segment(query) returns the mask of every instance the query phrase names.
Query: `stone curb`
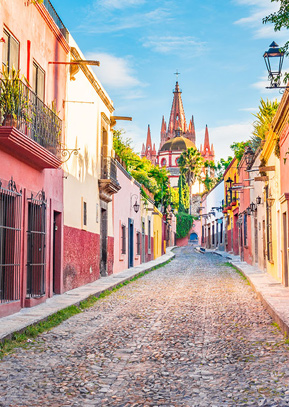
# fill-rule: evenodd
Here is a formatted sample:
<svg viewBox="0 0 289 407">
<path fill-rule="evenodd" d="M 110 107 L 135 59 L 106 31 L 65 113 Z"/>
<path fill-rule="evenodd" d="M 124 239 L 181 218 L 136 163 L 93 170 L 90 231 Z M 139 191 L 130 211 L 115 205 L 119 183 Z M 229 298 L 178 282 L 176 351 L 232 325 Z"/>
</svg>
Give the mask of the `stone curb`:
<svg viewBox="0 0 289 407">
<path fill-rule="evenodd" d="M 0 318 L 0 342 L 2 342 L 6 339 L 11 339 L 14 333 L 21 333 L 27 328 L 43 321 L 47 320 L 47 318 L 61 310 L 73 305 L 79 306 L 79 304 L 87 299 L 91 296 L 99 297 L 105 291 L 111 291 L 120 284 L 129 281 L 143 273 L 151 270 L 155 267 L 158 267 L 171 260 L 176 256 L 173 252 L 176 246 L 173 247 L 167 248 L 167 253 L 154 260 L 123 271 L 117 274 L 112 275 L 108 277 L 99 279 L 94 282 L 72 290 L 60 295 L 56 295 L 46 300 L 46 302 L 34 307 L 21 309 L 21 311 L 15 314 L 6 317 Z M 115 283 L 112 279 L 116 279 Z"/>
</svg>

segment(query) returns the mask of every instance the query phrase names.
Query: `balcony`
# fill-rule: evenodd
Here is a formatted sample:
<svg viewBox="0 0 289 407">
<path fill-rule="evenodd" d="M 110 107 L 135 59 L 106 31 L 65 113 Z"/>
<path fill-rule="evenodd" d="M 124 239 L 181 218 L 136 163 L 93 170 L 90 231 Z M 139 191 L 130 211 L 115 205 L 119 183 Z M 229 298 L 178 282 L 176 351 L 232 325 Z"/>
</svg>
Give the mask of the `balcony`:
<svg viewBox="0 0 289 407">
<path fill-rule="evenodd" d="M 7 80 L 5 79 L 0 81 L 0 149 L 1 149 L 22 160 L 41 168 L 57 168 L 62 164 L 57 156 L 61 139 L 62 125 L 61 119 L 37 97 L 35 93 L 27 86 L 22 82 L 18 80 Z"/>
<path fill-rule="evenodd" d="M 101 174 L 101 179 L 99 179 L 99 189 L 100 199 L 108 203 L 112 201 L 112 195 L 118 192 L 122 188 L 118 182 L 117 177 L 117 165 L 114 159 L 110 157 L 102 157 Z"/>
</svg>

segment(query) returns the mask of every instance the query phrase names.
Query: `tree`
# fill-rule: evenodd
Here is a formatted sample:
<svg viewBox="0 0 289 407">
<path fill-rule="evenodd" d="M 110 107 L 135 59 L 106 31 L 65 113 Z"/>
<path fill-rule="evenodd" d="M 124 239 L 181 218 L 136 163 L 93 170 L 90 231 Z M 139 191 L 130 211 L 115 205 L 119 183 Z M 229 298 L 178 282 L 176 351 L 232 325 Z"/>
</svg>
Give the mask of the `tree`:
<svg viewBox="0 0 289 407">
<path fill-rule="evenodd" d="M 113 142 L 114 149 L 116 154 L 123 163 L 127 170 L 138 182 L 146 187 L 154 196 L 155 203 L 158 207 L 159 203 L 166 209 L 170 202 L 169 179 L 167 170 L 154 165 L 145 158 L 140 158 L 133 150 L 131 146 L 132 140 L 124 137 L 123 132 L 118 130 L 119 131 L 114 131 Z"/>
<path fill-rule="evenodd" d="M 190 201 L 190 213 L 191 211 L 191 190 L 192 186 L 195 182 L 200 176 L 202 168 L 204 164 L 203 157 L 196 148 L 192 147 L 182 153 L 179 159 L 178 164 L 180 168 L 181 174 L 184 176 L 189 187 Z"/>
<path fill-rule="evenodd" d="M 276 98 L 273 102 L 267 99 L 266 103 L 261 97 L 261 99 L 259 107 L 259 111 L 254 115 L 256 119 L 253 124 L 253 132 L 251 138 L 251 147 L 255 152 L 260 145 L 262 140 L 265 140 L 267 134 L 270 128 L 273 119 L 276 113 L 279 104 Z"/>
<path fill-rule="evenodd" d="M 244 153 L 247 146 L 251 145 L 250 141 L 243 141 L 241 142 L 234 142 L 230 147 L 234 152 L 234 154 L 239 163 L 242 158 Z"/>
<path fill-rule="evenodd" d="M 281 3 L 280 4 L 279 10 L 267 16 L 262 20 L 264 24 L 271 23 L 274 25 L 274 31 L 279 31 L 283 28 L 289 29 L 289 0 L 271 0 L 271 2 Z M 287 41 L 284 45 L 281 50 L 285 53 L 285 57 L 289 55 L 289 41 Z M 285 73 L 284 78 L 284 82 L 287 83 L 289 78 L 289 73 Z"/>
</svg>

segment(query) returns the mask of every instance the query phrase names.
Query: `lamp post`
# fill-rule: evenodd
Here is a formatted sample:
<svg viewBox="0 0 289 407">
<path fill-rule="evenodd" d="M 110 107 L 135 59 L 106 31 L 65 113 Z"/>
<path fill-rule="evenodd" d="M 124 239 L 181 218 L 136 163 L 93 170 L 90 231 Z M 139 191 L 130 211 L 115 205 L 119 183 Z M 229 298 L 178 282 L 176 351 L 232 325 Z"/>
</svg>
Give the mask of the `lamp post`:
<svg viewBox="0 0 289 407">
<path fill-rule="evenodd" d="M 270 80 L 271 86 L 265 88 L 272 89 L 281 88 L 286 89 L 287 87 L 280 86 L 281 81 L 282 69 L 284 58 L 284 52 L 281 51 L 278 44 L 273 41 L 270 45 L 268 50 L 263 55 L 266 66 L 268 73 L 268 79 Z"/>
<path fill-rule="evenodd" d="M 136 194 L 132 194 L 131 197 L 131 205 L 133 208 L 136 214 L 139 210 L 140 206 L 138 203 L 138 196 Z M 136 199 L 134 204 L 132 206 L 132 202 L 134 196 Z"/>
<path fill-rule="evenodd" d="M 245 160 L 247 167 L 251 167 L 249 166 L 253 163 L 254 153 L 254 152 L 250 146 L 247 146 L 247 147 L 244 154 Z"/>
</svg>

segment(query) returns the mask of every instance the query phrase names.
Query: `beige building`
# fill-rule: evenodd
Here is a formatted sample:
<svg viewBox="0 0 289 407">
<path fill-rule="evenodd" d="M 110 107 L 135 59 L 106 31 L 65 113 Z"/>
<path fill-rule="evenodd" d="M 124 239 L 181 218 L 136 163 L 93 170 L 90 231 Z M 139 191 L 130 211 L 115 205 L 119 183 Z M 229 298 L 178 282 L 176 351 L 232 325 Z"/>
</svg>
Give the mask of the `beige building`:
<svg viewBox="0 0 289 407">
<path fill-rule="evenodd" d="M 117 192 L 120 188 L 116 175 L 116 167 L 113 157 L 112 115 L 114 108 L 111 100 L 89 65 L 80 63 L 80 65 L 70 64 L 67 83 L 67 96 L 65 101 L 66 129 L 66 136 L 65 143 L 71 158 L 62 166 L 65 172 L 64 181 L 64 286 L 65 290 L 86 284 L 111 273 L 113 268 L 113 252 L 114 240 L 113 236 L 112 195 Z M 85 59 L 71 35 L 69 43 L 71 47 L 70 59 L 71 62 Z"/>
</svg>

